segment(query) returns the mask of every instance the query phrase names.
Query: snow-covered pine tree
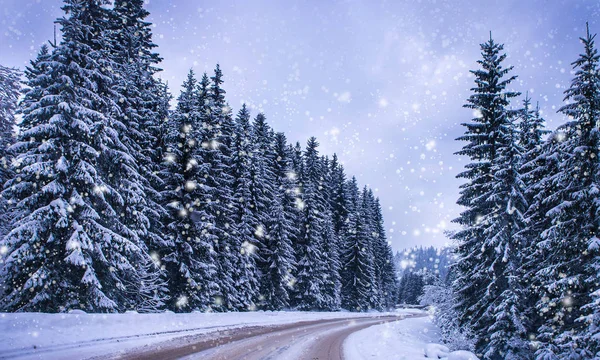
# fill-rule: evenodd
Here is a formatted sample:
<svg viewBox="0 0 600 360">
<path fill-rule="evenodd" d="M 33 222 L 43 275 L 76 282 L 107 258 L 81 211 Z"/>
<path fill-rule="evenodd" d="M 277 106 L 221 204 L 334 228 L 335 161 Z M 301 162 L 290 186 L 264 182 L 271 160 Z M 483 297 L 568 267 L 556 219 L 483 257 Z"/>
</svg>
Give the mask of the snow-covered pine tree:
<svg viewBox="0 0 600 360">
<path fill-rule="evenodd" d="M 497 128 L 497 156 L 492 162 L 492 185 L 489 192 L 484 195 L 494 205 L 482 214 L 483 234 L 483 257 L 480 264 L 491 276 L 485 295 L 480 301 L 480 306 L 486 307 L 483 316 L 473 322 L 473 329 L 478 337 L 477 348 L 484 352 L 484 358 L 491 359 L 501 358 L 506 359 L 530 359 L 532 355 L 529 349 L 527 327 L 525 316 L 528 309 L 524 308 L 527 291 L 523 285 L 521 268 L 523 250 L 527 244 L 523 243 L 524 239 L 516 236 L 524 227 L 524 214 L 527 208 L 527 202 L 522 190 L 524 186 L 520 172 L 523 149 L 519 144 L 516 126 L 511 119 Z"/>
<path fill-rule="evenodd" d="M 398 285 L 397 283 L 396 272 L 392 249 L 387 240 L 384 224 L 383 214 L 380 203 L 379 198 L 376 198 L 373 203 L 373 222 L 375 238 L 374 242 L 376 250 L 375 255 L 375 261 L 376 265 L 379 269 L 380 275 L 379 282 L 380 304 L 381 310 L 392 309 L 396 306 L 397 290 Z"/>
<path fill-rule="evenodd" d="M 3 190 L 4 183 L 10 179 L 13 175 L 12 166 L 12 157 L 9 148 L 15 141 L 14 129 L 16 125 L 15 115 L 17 108 L 18 98 L 20 94 L 20 72 L 15 69 L 5 67 L 0 64 L 0 191 Z M 11 224 L 15 214 L 12 214 L 13 205 L 8 203 L 7 199 L 0 195 L 0 241 L 1 241 Z"/>
<path fill-rule="evenodd" d="M 374 205 L 374 196 L 371 190 L 366 186 L 364 186 L 361 196 L 362 202 L 362 216 L 365 222 L 364 235 L 368 248 L 364 248 L 367 253 L 373 270 L 369 288 L 370 294 L 369 292 L 370 309 L 378 309 L 381 307 L 380 302 L 380 292 L 379 282 L 381 274 L 380 275 L 380 270 L 377 266 L 375 257 L 377 249 L 376 246 L 377 234 L 375 230 Z"/>
<path fill-rule="evenodd" d="M 338 235 L 335 230 L 335 226 L 333 218 L 332 197 L 333 199 L 332 180 L 332 175 L 330 162 L 327 157 L 322 157 L 321 163 L 323 176 L 321 183 L 320 189 L 323 195 L 324 202 L 323 206 L 325 210 L 324 214 L 323 251 L 326 264 L 326 274 L 323 280 L 323 294 L 325 298 L 327 308 L 331 311 L 339 310 L 341 303 L 341 278 L 340 273 L 341 269 L 340 254 L 340 243 Z"/>
<path fill-rule="evenodd" d="M 200 140 L 204 135 L 204 131 L 201 114 L 204 110 L 207 93 L 198 91 L 194 73 L 190 70 L 178 100 L 178 104 L 169 122 L 166 139 L 165 165 L 161 173 L 165 188 L 161 196 L 170 215 L 167 221 L 167 246 L 160 249 L 160 259 L 168 273 L 170 297 L 169 308 L 179 312 L 194 309 L 206 310 L 210 308 L 217 293 L 215 255 L 213 249 L 215 238 L 213 231 L 214 219 L 206 208 L 206 204 L 211 198 L 211 190 L 205 182 L 205 176 L 208 172 L 207 166 L 204 162 L 203 149 Z"/>
<path fill-rule="evenodd" d="M 301 194 L 303 173 L 304 166 L 303 161 L 302 149 L 300 143 L 296 142 L 295 146 L 290 145 L 289 150 L 290 151 L 291 163 L 294 174 L 293 175 L 297 181 L 299 193 Z"/>
<path fill-rule="evenodd" d="M 342 264 L 342 307 L 351 311 L 365 311 L 372 308 L 377 302 L 373 253 L 371 241 L 373 232 L 371 226 L 371 215 L 369 206 L 368 193 L 366 187 L 360 194 L 356 185 L 356 178 L 351 179 L 348 193 L 351 199 L 356 197 L 356 204 L 349 207 L 349 218 L 342 248 L 341 260 Z"/>
<path fill-rule="evenodd" d="M 232 166 L 234 179 L 233 194 L 235 201 L 235 207 L 233 218 L 235 229 L 234 239 L 236 243 L 233 248 L 243 250 L 238 257 L 234 272 L 235 285 L 240 294 L 239 303 L 235 304 L 233 308 L 244 309 L 254 303 L 258 296 L 259 288 L 259 279 L 257 275 L 256 254 L 253 250 L 256 246 L 255 234 L 258 222 L 253 211 L 252 185 L 254 181 L 252 177 L 254 163 L 253 158 L 255 151 L 251 136 L 250 112 L 244 103 L 236 118 L 236 135 L 234 139 L 232 150 Z"/>
<path fill-rule="evenodd" d="M 119 141 L 112 116 L 119 109 L 114 104 L 112 65 L 105 52 L 106 25 L 109 17 L 103 0 L 66 0 L 63 9 L 68 16 L 59 19 L 63 32 L 62 40 L 48 57 L 38 64 L 39 74 L 32 74 L 27 84 L 33 89 L 27 92 L 23 108 L 23 130 L 13 148 L 18 175 L 6 183 L 5 194 L 17 201 L 16 206 L 22 212 L 5 241 L 9 249 L 2 275 L 9 289 L 1 304 L 2 309 L 10 311 L 22 310 L 52 312 L 80 308 L 90 311 L 117 311 L 129 307 L 131 291 L 141 290 L 140 283 L 144 277 L 142 265 L 147 262 L 148 256 L 135 238 L 125 237 L 129 232 L 113 205 L 121 202 L 122 198 L 118 188 L 111 187 L 100 168 L 103 156 L 127 157 L 126 150 Z M 41 93 L 44 97 L 43 101 L 35 101 Z"/>
<path fill-rule="evenodd" d="M 263 289 L 262 294 L 265 298 L 264 302 L 266 309 L 279 310 L 290 307 L 291 291 L 295 283 L 294 275 L 296 268 L 295 256 L 292 242 L 297 238 L 298 232 L 295 225 L 297 223 L 298 213 L 295 204 L 295 178 L 290 176 L 291 168 L 290 155 L 288 151 L 286 137 L 282 132 L 275 135 L 274 159 L 271 167 L 273 171 L 273 185 L 274 197 L 273 202 L 270 206 L 270 215 L 266 225 L 268 230 L 262 255 L 267 266 L 263 270 L 264 283 L 269 285 Z"/>
<path fill-rule="evenodd" d="M 456 154 L 470 158 L 472 162 L 465 166 L 466 170 L 457 176 L 468 181 L 461 186 L 460 199 L 456 202 L 466 208 L 455 221 L 463 227 L 451 236 L 457 243 L 456 252 L 458 259 L 455 265 L 457 276 L 454 285 L 458 300 L 457 312 L 461 315 L 459 321 L 462 326 L 472 326 L 479 322 L 483 326 L 481 319 L 487 307 L 479 301 L 483 298 L 492 279 L 484 264 L 488 258 L 495 258 L 493 248 L 484 248 L 485 252 L 481 251 L 485 241 L 487 225 L 482 221 L 484 214 L 489 214 L 496 205 L 493 201 L 484 196 L 492 191 L 492 166 L 498 154 L 500 128 L 508 122 L 509 115 L 507 108 L 510 99 L 519 94 L 505 89 L 516 77 L 508 75 L 512 67 L 503 68 L 503 63 L 507 55 L 502 53 L 503 45 L 497 43 L 490 37 L 490 41 L 481 44 L 482 59 L 477 61 L 481 69 L 471 71 L 475 78 L 474 94 L 470 96 L 465 107 L 473 109 L 475 116 L 470 123 L 463 123 L 467 132 L 456 140 L 469 142 Z"/>
<path fill-rule="evenodd" d="M 45 44 L 41 46 L 41 47 L 35 59 L 30 61 L 30 65 L 25 68 L 24 74 L 27 80 L 22 91 L 24 95 L 19 104 L 19 108 L 22 109 L 27 108 L 40 101 L 43 96 L 43 89 L 49 86 L 50 78 L 43 76 L 48 70 L 47 67 L 50 56 L 49 47 Z M 42 120 L 37 117 L 29 117 L 25 119 L 22 119 L 18 126 L 20 132 L 28 130 L 40 123 Z"/>
<path fill-rule="evenodd" d="M 268 218 L 270 200 L 274 197 L 274 177 L 272 165 L 275 164 L 274 143 L 274 135 L 273 131 L 267 122 L 264 113 L 259 113 L 256 117 L 252 125 L 252 136 L 251 140 L 255 146 L 255 152 L 253 155 L 254 166 L 253 181 L 253 192 L 255 211 L 257 219 L 262 227 L 267 222 Z"/>
<path fill-rule="evenodd" d="M 256 243 L 258 247 L 259 257 L 259 266 L 261 273 L 265 274 L 269 272 L 270 265 L 264 255 L 268 252 L 268 240 L 263 237 L 269 233 L 268 225 L 270 216 L 270 206 L 273 202 L 275 193 L 274 182 L 273 166 L 275 162 L 274 147 L 274 135 L 273 131 L 267 122 L 264 113 L 259 113 L 256 117 L 252 125 L 252 136 L 251 140 L 255 146 L 255 152 L 253 156 L 252 190 L 253 208 L 254 213 L 257 220 Z M 265 294 L 269 293 L 271 285 L 265 277 L 261 283 L 261 298 Z"/>
<path fill-rule="evenodd" d="M 156 249 L 163 246 L 162 220 L 166 215 L 166 211 L 160 203 L 158 187 L 161 183 L 157 173 L 158 164 L 153 162 L 156 157 L 149 156 L 155 151 L 156 140 L 151 132 L 161 120 L 154 105 L 162 100 L 155 97 L 160 94 L 158 84 L 152 76 L 159 70 L 155 67 L 161 59 L 153 50 L 156 46 L 152 41 L 151 24 L 144 20 L 149 14 L 144 8 L 144 0 L 117 1 L 109 14 L 109 22 L 107 27 L 105 44 L 106 54 L 112 61 L 112 71 L 115 73 L 113 87 L 116 91 L 114 101 L 119 107 L 119 111 L 115 113 L 113 126 L 118 133 L 119 140 L 125 148 L 127 157 L 107 158 L 103 162 L 102 170 L 108 174 L 107 180 L 110 185 L 120 190 L 122 200 L 118 205 L 122 221 L 130 231 L 131 235 L 138 239 L 147 248 Z M 153 269 L 150 262 L 145 268 L 158 273 L 160 268 Z M 158 278 L 156 274 L 147 274 L 152 279 Z M 148 285 L 152 281 L 143 281 Z"/>
<path fill-rule="evenodd" d="M 519 300 L 522 311 L 523 324 L 528 334 L 534 334 L 540 325 L 540 317 L 535 305 L 541 297 L 539 278 L 535 275 L 539 261 L 538 257 L 543 256 L 543 249 L 538 247 L 540 234 L 547 225 L 549 220 L 545 215 L 553 206 L 546 201 L 554 185 L 547 181 L 550 175 L 556 171 L 558 164 L 554 147 L 556 142 L 554 137 L 545 140 L 544 136 L 550 132 L 545 130 L 544 121 L 540 114 L 539 106 L 531 110 L 530 100 L 527 95 L 523 102 L 523 107 L 519 112 L 520 145 L 523 149 L 520 170 L 523 186 L 523 193 L 528 204 L 528 208 L 524 215 L 523 228 L 515 235 L 522 248 L 520 253 L 521 263 L 519 271 L 520 289 L 527 289 L 520 292 Z"/>
<path fill-rule="evenodd" d="M 331 193 L 330 200 L 330 204 L 332 211 L 333 223 L 336 234 L 339 238 L 342 233 L 343 227 L 348 215 L 348 211 L 346 207 L 345 193 L 346 181 L 346 177 L 343 166 L 339 162 L 336 154 L 334 154 L 332 158 L 330 167 L 331 179 L 330 189 Z"/>
<path fill-rule="evenodd" d="M 217 277 L 220 290 L 217 300 L 213 306 L 215 310 L 223 311 L 242 306 L 244 310 L 252 310 L 256 308 L 255 302 L 247 303 L 242 300 L 251 296 L 251 294 L 241 294 L 235 285 L 234 270 L 241 258 L 248 261 L 244 266 L 252 267 L 252 262 L 250 258 L 255 250 L 251 245 L 241 250 L 234 235 L 236 232 L 234 218 L 235 202 L 233 196 L 234 179 L 232 163 L 232 150 L 234 138 L 235 127 L 230 108 L 225 99 L 225 91 L 222 87 L 223 81 L 223 74 L 217 63 L 208 90 L 208 105 L 203 113 L 204 136 L 202 142 L 204 156 L 203 160 L 208 169 L 205 180 L 212 193 L 207 209 L 215 220 L 212 231 L 215 236 L 214 248 L 216 253 Z M 238 254 L 243 250 L 246 256 L 240 258 Z"/>
<path fill-rule="evenodd" d="M 537 160 L 541 153 L 542 149 L 543 137 L 550 133 L 545 127 L 545 122 L 540 114 L 539 103 L 533 110 L 531 107 L 531 100 L 527 94 L 523 102 L 523 108 L 518 111 L 517 115 L 519 119 L 519 145 L 523 148 L 523 152 L 521 158 L 522 165 L 519 171 L 522 175 L 525 189 L 529 188 L 532 184 L 536 182 L 535 172 L 538 168 L 538 164 Z M 528 197 L 527 199 L 529 203 L 532 199 Z"/>
<path fill-rule="evenodd" d="M 592 295 L 598 289 L 599 227 L 599 207 L 598 200 L 600 167 L 598 160 L 600 142 L 598 130 L 600 115 L 600 91 L 599 58 L 595 43 L 595 35 L 590 34 L 588 27 L 585 37 L 581 38 L 585 50 L 573 64 L 575 75 L 570 87 L 565 92 L 565 100 L 570 102 L 558 110 L 570 118 L 567 122 L 558 128 L 555 156 L 560 157 L 560 167 L 548 180 L 555 185 L 545 202 L 554 205 L 547 214 L 551 221 L 541 234 L 540 246 L 544 256 L 539 258 L 536 275 L 539 279 L 544 296 L 539 299 L 537 306 L 543 317 L 538 338 L 540 347 L 536 354 L 539 359 L 562 358 L 592 358 L 597 356 L 599 348 L 594 336 L 597 332 L 598 306 Z"/>
<path fill-rule="evenodd" d="M 302 186 L 302 199 L 299 205 L 302 213 L 301 218 L 301 231 L 296 248 L 297 268 L 297 279 L 295 299 L 295 306 L 301 310 L 317 310 L 327 308 L 323 294 L 323 284 L 325 273 L 325 260 L 323 252 L 324 213 L 322 193 L 319 189 L 322 177 L 322 169 L 317 148 L 319 144 L 315 137 L 310 137 L 303 158 L 303 167 L 301 180 Z"/>
</svg>

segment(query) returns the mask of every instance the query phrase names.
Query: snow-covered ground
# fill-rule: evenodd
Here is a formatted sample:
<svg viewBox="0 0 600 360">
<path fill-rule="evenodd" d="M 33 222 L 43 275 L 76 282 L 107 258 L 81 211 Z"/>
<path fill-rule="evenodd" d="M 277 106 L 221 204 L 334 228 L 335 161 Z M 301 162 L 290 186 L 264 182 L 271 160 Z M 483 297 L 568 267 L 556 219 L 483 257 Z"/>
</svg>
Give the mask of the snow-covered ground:
<svg viewBox="0 0 600 360">
<path fill-rule="evenodd" d="M 385 359 L 394 360 L 444 359 L 449 360 L 478 360 L 474 354 L 464 351 L 449 352 L 447 348 L 440 344 L 439 330 L 433 323 L 430 317 L 411 318 L 370 327 L 352 334 L 344 341 L 344 351 L 347 360 Z"/>
<path fill-rule="evenodd" d="M 177 314 L 172 313 L 150 314 L 127 313 L 123 314 L 91 314 L 81 313 L 59 314 L 25 313 L 0 313 L 0 358 L 39 359 L 53 359 L 74 357 L 81 358 L 99 356 L 150 345 L 180 337 L 225 329 L 247 326 L 284 324 L 312 320 L 373 316 L 374 314 L 339 312 L 261 312 L 240 313 L 199 313 Z M 403 309 L 393 313 L 383 313 L 380 315 L 420 313 L 420 310 Z"/>
</svg>

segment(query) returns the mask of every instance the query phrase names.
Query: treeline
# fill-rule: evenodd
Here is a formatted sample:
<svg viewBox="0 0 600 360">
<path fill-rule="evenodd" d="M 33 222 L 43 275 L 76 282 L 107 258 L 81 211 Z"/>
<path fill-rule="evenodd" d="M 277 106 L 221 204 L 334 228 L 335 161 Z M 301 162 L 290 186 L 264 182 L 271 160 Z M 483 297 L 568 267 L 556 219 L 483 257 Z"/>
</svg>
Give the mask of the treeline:
<svg viewBox="0 0 600 360">
<path fill-rule="evenodd" d="M 466 133 L 458 139 L 467 143 L 458 154 L 470 158 L 471 162 L 458 177 L 465 179 L 458 204 L 466 208 L 456 220 L 463 228 L 451 236 L 457 243 L 457 262 L 452 268 L 454 279 L 452 294 L 441 307 L 453 312 L 453 316 L 444 315 L 446 325 L 471 338 L 478 354 L 486 359 L 590 359 L 600 357 L 600 242 L 598 238 L 600 222 L 600 163 L 598 159 L 600 144 L 600 77 L 599 58 L 594 36 L 588 30 L 582 40 L 583 51 L 572 64 L 574 77 L 569 88 L 565 92 L 564 105 L 557 111 L 565 117 L 565 123 L 552 132 L 544 131 L 544 121 L 537 106 L 532 106 L 527 95 L 520 106 L 514 103 L 520 94 L 509 87 L 516 78 L 512 73 L 513 67 L 507 66 L 503 46 L 492 39 L 481 45 L 480 69 L 472 71 L 476 84 L 465 106 L 474 111 L 475 117 L 462 125 L 466 127 Z M 454 306 L 447 306 L 447 301 L 452 301 Z"/>
<path fill-rule="evenodd" d="M 452 255 L 452 248 L 421 247 L 423 246 L 404 250 L 401 252 L 397 252 L 394 258 L 396 263 L 396 268 L 399 274 L 398 303 L 415 305 L 419 303 L 426 286 L 433 285 L 444 284 L 448 281 L 447 277 Z"/>
<path fill-rule="evenodd" d="M 2 216 L 8 226 L 2 233 L 0 310 L 62 312 L 77 309 L 94 312 L 141 311 L 239 311 L 261 309 L 338 310 L 343 308 L 355 311 L 390 308 L 395 304 L 396 282 L 392 251 L 386 239 L 380 202 L 369 188 L 360 189 L 355 178 L 348 179 L 336 156 L 329 158 L 319 154 L 317 139 L 310 138 L 305 148 L 289 145 L 284 134 L 275 132 L 260 113 L 252 121 L 249 109 L 244 105 L 235 116 L 225 97 L 222 72 L 217 64 L 213 76 L 189 74 L 172 111 L 167 86 L 156 77 L 161 59 L 156 52 L 143 0 L 109 3 L 103 0 L 64 0 L 65 16 L 57 20 L 63 30 L 61 43 L 44 46 L 25 71 L 26 85 L 17 107 L 18 89 L 16 71 L 2 68 L 2 89 L 12 89 L 8 95 L 2 94 L 1 140 L 1 144 Z M 15 109 L 22 115 L 16 139 L 11 135 Z"/>
</svg>

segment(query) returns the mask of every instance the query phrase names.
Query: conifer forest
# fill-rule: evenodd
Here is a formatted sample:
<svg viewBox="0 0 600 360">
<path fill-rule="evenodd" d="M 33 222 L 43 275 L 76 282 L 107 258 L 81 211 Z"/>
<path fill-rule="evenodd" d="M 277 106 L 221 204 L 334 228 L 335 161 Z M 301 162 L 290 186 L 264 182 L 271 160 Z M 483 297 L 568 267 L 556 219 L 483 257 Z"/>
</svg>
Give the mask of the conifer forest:
<svg viewBox="0 0 600 360">
<path fill-rule="evenodd" d="M 385 2 L 278 3 L 265 1 L 210 3 L 204 1 L 92 0 L 8 1 L 0 22 L 5 31 L 0 40 L 0 338 L 0 359 L 109 358 L 386 359 L 508 360 L 600 359 L 600 42 L 600 3 L 584 0 L 551 5 L 539 0 L 508 7 L 501 1 L 488 0 L 476 5 L 461 1 Z"/>
</svg>

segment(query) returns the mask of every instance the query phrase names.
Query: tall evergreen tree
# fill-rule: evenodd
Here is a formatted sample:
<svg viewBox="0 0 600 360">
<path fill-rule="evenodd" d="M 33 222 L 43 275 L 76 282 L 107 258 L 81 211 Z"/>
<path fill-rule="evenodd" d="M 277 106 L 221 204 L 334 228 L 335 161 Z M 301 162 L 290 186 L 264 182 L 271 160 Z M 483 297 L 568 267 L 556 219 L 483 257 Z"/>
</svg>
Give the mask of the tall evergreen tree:
<svg viewBox="0 0 600 360">
<path fill-rule="evenodd" d="M 370 213 L 366 191 L 360 194 L 356 184 L 356 179 L 352 178 L 348 187 L 348 193 L 350 197 L 349 218 L 346 227 L 341 259 L 342 265 L 342 306 L 346 309 L 353 311 L 364 311 L 370 309 L 376 301 L 373 288 L 375 284 L 375 273 L 371 241 L 372 235 L 372 230 L 369 223 Z"/>
<path fill-rule="evenodd" d="M 330 170 L 331 178 L 330 192 L 331 192 L 330 204 L 332 211 L 333 222 L 336 235 L 340 236 L 349 212 L 346 207 L 345 193 L 346 181 L 346 177 L 343 166 L 339 162 L 336 154 L 334 154 L 332 158 Z"/>
<path fill-rule="evenodd" d="M 341 268 L 340 255 L 339 251 L 340 243 L 339 237 L 335 230 L 335 222 L 334 224 L 332 201 L 333 196 L 332 185 L 333 185 L 330 161 L 327 157 L 323 157 L 321 166 L 323 174 L 320 187 L 323 197 L 324 202 L 323 206 L 325 210 L 324 215 L 323 250 L 327 264 L 323 287 L 323 292 L 325 297 L 326 305 L 329 310 L 338 310 L 341 305 L 341 279 L 340 274 Z"/>
<path fill-rule="evenodd" d="M 456 252 L 459 258 L 456 264 L 457 278 L 453 284 L 458 298 L 457 310 L 461 317 L 458 321 L 464 326 L 477 326 L 481 329 L 488 324 L 481 321 L 489 306 L 482 302 L 492 281 L 492 276 L 485 264 L 489 264 L 488 259 L 496 259 L 495 249 L 486 242 L 486 229 L 489 227 L 484 220 L 485 215 L 491 214 L 498 205 L 496 200 L 483 195 L 492 193 L 493 167 L 502 145 L 506 145 L 506 138 L 500 129 L 508 124 L 510 115 L 508 110 L 509 100 L 519 94 L 505 89 L 517 77 L 508 75 L 512 67 L 504 68 L 502 64 L 507 56 L 502 53 L 503 45 L 497 43 L 490 37 L 489 41 L 481 45 L 482 59 L 478 61 L 481 69 L 471 71 L 475 78 L 474 94 L 470 96 L 465 107 L 473 109 L 476 115 L 471 122 L 462 124 L 466 129 L 466 133 L 457 139 L 469 142 L 456 154 L 469 157 L 472 161 L 458 177 L 468 180 L 461 187 L 461 194 L 457 204 L 467 207 L 455 221 L 463 227 L 451 236 L 457 243 Z"/>
<path fill-rule="evenodd" d="M 517 142 L 516 126 L 510 121 L 498 128 L 503 139 L 498 145 L 498 155 L 492 163 L 493 176 L 491 190 L 486 196 L 495 205 L 482 218 L 484 229 L 483 249 L 491 249 L 482 260 L 482 267 L 488 269 L 492 276 L 484 298 L 480 300 L 480 304 L 486 307 L 483 317 L 475 322 L 474 330 L 479 334 L 483 333 L 479 342 L 484 344 L 485 358 L 524 359 L 530 358 L 527 335 L 527 327 L 524 323 L 525 311 L 523 304 L 525 290 L 522 283 L 521 263 L 522 253 L 525 245 L 517 235 L 524 227 L 524 214 L 527 208 L 527 202 L 522 190 L 524 186 L 520 172 L 522 149 Z"/>
<path fill-rule="evenodd" d="M 256 260 L 256 243 L 255 234 L 258 223 L 253 208 L 252 185 L 254 181 L 252 177 L 254 164 L 253 159 L 255 151 L 251 136 L 250 112 L 244 103 L 236 118 L 236 136 L 233 145 L 232 155 L 234 180 L 233 197 L 235 201 L 235 209 L 233 220 L 236 225 L 235 244 L 234 249 L 242 249 L 243 251 L 234 269 L 235 279 L 235 285 L 241 295 L 235 308 L 246 308 L 252 305 L 258 296 L 259 288 Z"/>
<path fill-rule="evenodd" d="M 385 230 L 382 210 L 378 197 L 373 204 L 374 232 L 376 248 L 375 255 L 375 259 L 376 265 L 379 269 L 380 276 L 378 285 L 380 290 L 380 305 L 381 309 L 391 309 L 395 307 L 397 294 L 397 281 L 392 249 L 387 240 Z"/>
<path fill-rule="evenodd" d="M 322 193 L 319 189 L 322 176 L 322 169 L 317 148 L 319 144 L 316 138 L 312 137 L 308 140 L 305 153 L 301 180 L 302 186 L 302 199 L 300 205 L 302 211 L 301 220 L 302 227 L 296 250 L 297 264 L 296 305 L 300 310 L 311 310 L 324 309 L 326 305 L 323 295 L 323 281 L 325 274 L 325 260 L 323 250 L 323 238 L 324 224 L 323 217 L 324 211 Z"/>
<path fill-rule="evenodd" d="M 561 137 L 554 150 L 561 156 L 560 168 L 549 179 L 555 186 L 547 201 L 555 205 L 547 214 L 552 223 L 541 233 L 541 245 L 544 249 L 544 258 L 539 259 L 537 275 L 540 279 L 543 296 L 538 302 L 538 308 L 543 314 L 543 323 L 539 330 L 540 349 L 537 354 L 539 358 L 591 358 L 597 355 L 599 345 L 591 339 L 597 322 L 597 304 L 590 296 L 598 287 L 598 246 L 599 208 L 597 198 L 599 187 L 599 170 L 598 155 L 600 143 L 598 128 L 600 112 L 600 93 L 599 58 L 594 41 L 596 36 L 589 33 L 589 27 L 585 36 L 581 39 L 585 50 L 573 64 L 575 75 L 570 87 L 565 92 L 565 100 L 570 102 L 559 110 L 571 119 L 559 128 Z"/>
<path fill-rule="evenodd" d="M 167 223 L 168 244 L 160 249 L 161 259 L 168 273 L 171 300 L 168 307 L 176 311 L 185 311 L 191 309 L 207 310 L 211 306 L 217 293 L 215 256 L 213 246 L 216 237 L 212 230 L 214 226 L 214 219 L 208 211 L 206 202 L 210 199 L 210 187 L 206 184 L 204 175 L 208 173 L 207 166 L 204 162 L 203 151 L 200 141 L 204 135 L 202 119 L 203 104 L 206 98 L 207 93 L 199 93 L 194 73 L 190 71 L 178 99 L 178 103 L 170 121 L 166 143 L 165 165 L 161 175 L 165 183 L 165 189 L 161 194 L 170 214 Z"/>
<path fill-rule="evenodd" d="M 160 70 L 156 66 L 163 59 L 153 50 L 157 47 L 152 41 L 151 23 L 145 20 L 150 13 L 144 8 L 144 0 L 131 1 L 116 1 L 112 10 L 108 41 L 110 48 L 109 54 L 115 63 L 116 80 L 114 86 L 117 90 L 116 101 L 120 109 L 118 116 L 119 132 L 120 139 L 127 148 L 132 160 L 123 166 L 124 177 L 111 176 L 112 180 L 126 190 L 127 197 L 124 211 L 128 223 L 149 248 L 156 249 L 160 247 L 163 240 L 161 219 L 166 215 L 166 210 L 160 205 L 159 190 L 163 184 L 158 174 L 159 166 L 162 161 L 159 136 L 163 136 L 161 128 L 167 115 L 161 107 L 161 103 L 170 98 L 161 83 L 152 77 Z"/>
<path fill-rule="evenodd" d="M 297 220 L 297 211 L 295 205 L 294 189 L 295 185 L 294 178 L 290 176 L 291 166 L 285 135 L 279 132 L 275 136 L 274 162 L 272 162 L 274 199 L 270 207 L 270 215 L 267 225 L 268 233 L 266 237 L 265 249 L 263 254 L 266 266 L 264 276 L 267 286 L 263 288 L 262 293 L 265 298 L 266 308 L 277 310 L 290 307 L 290 294 L 295 282 L 294 276 L 296 265 L 292 242 L 297 236 L 297 231 L 294 225 Z"/>
<path fill-rule="evenodd" d="M 217 280 L 220 288 L 215 309 L 220 310 L 233 309 L 239 305 L 242 297 L 235 285 L 234 268 L 240 259 L 237 255 L 242 249 L 246 255 L 255 252 L 253 247 L 249 246 L 243 249 L 239 248 L 234 235 L 236 231 L 234 220 L 234 201 L 233 197 L 234 177 L 232 163 L 232 152 L 234 137 L 234 123 L 230 108 L 225 100 L 225 91 L 221 86 L 223 82 L 223 75 L 217 63 L 207 91 L 208 105 L 203 113 L 204 136 L 202 142 L 204 150 L 203 161 L 209 171 L 205 174 L 206 183 L 211 190 L 211 196 L 208 205 L 208 210 L 214 219 L 214 225 L 212 229 L 215 241 L 214 245 L 217 258 Z M 245 303 L 246 309 L 255 309 L 255 303 Z M 251 261 L 249 256 L 242 258 Z M 252 266 L 250 261 L 247 266 Z M 201 84 L 202 89 L 206 86 Z"/>
<path fill-rule="evenodd" d="M 47 59 L 38 64 L 39 75 L 33 75 L 28 84 L 33 90 L 25 95 L 35 97 L 44 94 L 44 101 L 24 100 L 23 119 L 24 129 L 14 147 L 19 176 L 8 181 L 4 193 L 17 201 L 22 214 L 5 240 L 9 252 L 2 274 L 9 289 L 0 306 L 6 310 L 31 310 L 53 312 L 76 308 L 94 311 L 114 311 L 130 307 L 132 293 L 143 290 L 141 282 L 144 277 L 142 265 L 147 263 L 148 255 L 135 237 L 129 239 L 130 230 L 122 221 L 118 208 L 123 200 L 119 189 L 109 185 L 102 169 L 102 163 L 106 158 L 123 159 L 127 157 L 126 149 L 119 140 L 112 115 L 119 110 L 114 103 L 112 63 L 106 56 L 105 50 L 108 15 L 105 1 L 97 0 L 74 1 L 66 0 L 63 9 L 68 16 L 58 20 L 62 27 L 63 39 Z"/>
</svg>

